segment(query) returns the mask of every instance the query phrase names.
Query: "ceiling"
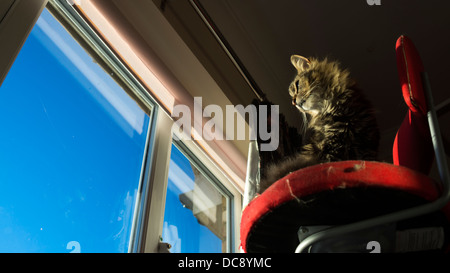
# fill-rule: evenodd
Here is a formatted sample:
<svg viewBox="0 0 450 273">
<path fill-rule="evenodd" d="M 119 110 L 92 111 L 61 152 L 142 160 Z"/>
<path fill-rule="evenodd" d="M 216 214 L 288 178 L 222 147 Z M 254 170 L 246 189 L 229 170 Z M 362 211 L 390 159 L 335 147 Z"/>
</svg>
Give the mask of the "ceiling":
<svg viewBox="0 0 450 273">
<path fill-rule="evenodd" d="M 289 62 L 290 55 L 295 54 L 322 58 L 326 57 L 337 60 L 348 69 L 374 105 L 382 134 L 383 157 L 388 161 L 394 135 L 406 112 L 406 107 L 402 97 L 398 78 L 394 46 L 399 35 L 405 34 L 412 39 L 419 51 L 430 77 L 436 104 L 450 98 L 450 92 L 446 84 L 447 74 L 449 70 L 447 66 L 450 62 L 450 1 L 399 0 L 393 1 L 382 0 L 379 6 L 369 6 L 366 0 L 317 0 L 313 1 L 299 0 L 279 0 L 275 1 L 261 0 L 199 0 L 211 19 L 256 83 L 269 99 L 280 106 L 281 110 L 292 125 L 299 125 L 300 117 L 292 105 L 287 89 L 296 72 Z M 440 119 L 446 135 L 450 135 L 448 114 Z M 188 32 L 201 45 L 203 38 L 192 29 Z M 173 0 L 165 4 L 174 7 L 185 1 Z M 194 21 L 185 19 L 183 23 L 188 25 Z M 241 98 L 240 104 L 250 103 Z"/>
</svg>

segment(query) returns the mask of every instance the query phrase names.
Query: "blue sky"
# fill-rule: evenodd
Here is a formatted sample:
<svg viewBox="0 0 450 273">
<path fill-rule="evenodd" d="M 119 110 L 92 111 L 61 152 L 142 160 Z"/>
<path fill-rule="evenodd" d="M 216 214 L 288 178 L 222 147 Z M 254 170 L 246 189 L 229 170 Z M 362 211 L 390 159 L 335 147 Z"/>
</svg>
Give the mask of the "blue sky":
<svg viewBox="0 0 450 273">
<path fill-rule="evenodd" d="M 162 238 L 164 242 L 169 242 L 172 246 L 171 251 L 175 253 L 218 253 L 222 252 L 222 241 L 216 236 L 206 227 L 198 223 L 191 210 L 184 207 L 180 200 L 179 195 L 194 190 L 194 182 L 195 178 L 190 161 L 184 155 L 175 145 L 172 145 L 168 179 L 168 187 L 166 199 L 164 222 Z"/>
<path fill-rule="evenodd" d="M 71 252 L 65 248 L 70 241 L 80 242 L 81 252 L 127 252 L 135 201 L 149 123 L 149 118 L 137 105 L 92 59 L 72 38 L 60 24 L 45 10 L 27 40 L 0 89 L 0 252 Z"/>
<path fill-rule="evenodd" d="M 72 252 L 71 244 L 78 245 L 81 252 L 127 252 L 149 125 L 150 119 L 127 94 L 92 59 L 54 18 L 45 9 L 23 47 L 0 89 L 0 252 Z M 163 236 L 173 244 L 175 252 L 221 252 L 221 241 L 207 227 L 200 225 L 190 210 L 183 207 L 179 199 L 180 194 L 194 189 L 194 174 L 189 160 L 173 145 L 170 167 Z"/>
</svg>

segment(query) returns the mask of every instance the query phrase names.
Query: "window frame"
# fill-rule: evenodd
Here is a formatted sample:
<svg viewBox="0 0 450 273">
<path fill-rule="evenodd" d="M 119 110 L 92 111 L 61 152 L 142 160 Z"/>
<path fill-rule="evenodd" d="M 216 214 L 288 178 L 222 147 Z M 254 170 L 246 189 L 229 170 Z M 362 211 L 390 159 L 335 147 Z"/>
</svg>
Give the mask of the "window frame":
<svg viewBox="0 0 450 273">
<path fill-rule="evenodd" d="M 154 156 L 151 169 L 155 170 L 150 174 L 149 199 L 147 206 L 147 217 L 148 221 L 144 224 L 145 233 L 138 252 L 153 253 L 159 252 L 159 247 L 162 242 L 161 240 L 164 218 L 165 204 L 168 181 L 169 166 L 171 153 L 171 149 L 174 139 L 183 139 L 175 132 L 172 133 L 173 120 L 165 111 L 159 111 L 157 119 Z M 229 231 L 228 231 L 231 236 L 228 242 L 228 252 L 235 253 L 239 253 L 240 239 L 240 224 L 243 198 L 241 192 L 225 173 L 220 168 L 195 141 L 189 141 L 177 140 L 178 144 L 193 158 L 202 165 L 221 187 L 231 194 L 232 198 L 229 199 L 231 203 L 229 212 L 230 216 Z"/>
<path fill-rule="evenodd" d="M 181 140 L 177 140 L 177 138 L 174 134 L 172 142 L 190 162 L 196 168 L 200 171 L 219 192 L 227 198 L 227 232 L 227 237 L 226 248 L 227 252 L 232 252 L 235 247 L 234 239 L 235 235 L 232 229 L 234 223 L 233 214 L 234 216 L 235 197 L 232 193 L 205 165 L 199 160 L 191 149 L 187 147 L 186 142 Z"/>
<path fill-rule="evenodd" d="M 137 101 L 150 117 L 149 128 L 141 174 L 141 180 L 139 186 L 139 195 L 135 204 L 135 213 L 133 222 L 132 233 L 129 243 L 129 252 L 157 252 L 162 232 L 169 166 L 172 142 L 172 126 L 174 122 L 167 112 L 153 98 L 150 92 L 106 43 L 102 38 L 79 12 L 65 0 L 33 0 L 30 6 L 30 1 L 20 0 L 11 0 L 12 4 L 6 12 L 4 17 L 0 19 L 0 40 L 4 41 L 0 46 L 0 59 L 0 86 L 3 81 L 44 8 L 48 9 L 78 42 L 93 56 L 108 73 L 113 73 L 113 77 L 116 81 L 124 84 L 124 90 Z M 191 141 L 180 144 L 190 157 L 196 161 L 200 168 L 216 179 L 215 183 L 232 197 L 228 198 L 229 206 L 229 228 L 228 252 L 239 252 L 239 229 L 242 204 L 242 192 L 225 172 L 211 158 L 200 145 L 202 144 Z"/>
<path fill-rule="evenodd" d="M 6 15 L 0 19 L 0 38 L 3 42 L 1 48 L 3 49 L 0 55 L 0 87 L 6 77 L 16 58 L 43 10 L 47 9 L 63 26 L 68 32 L 99 64 L 122 88 L 129 95 L 139 104 L 150 120 L 147 130 L 147 135 L 138 188 L 138 193 L 134 207 L 134 213 L 131 227 L 132 231 L 128 243 L 128 252 L 135 252 L 142 240 L 142 225 L 145 221 L 145 205 L 147 201 L 148 183 L 147 174 L 151 172 L 148 162 L 152 160 L 152 151 L 154 147 L 154 133 L 156 126 L 156 118 L 158 107 L 147 91 L 130 71 L 102 40 L 89 25 L 66 0 L 41 0 L 31 1 L 17 0 L 13 0 L 7 11 L 0 11 Z"/>
<path fill-rule="evenodd" d="M 79 43 L 86 43 L 82 47 L 113 77 L 118 84 L 124 83 L 123 89 L 137 102 L 150 118 L 149 127 L 147 130 L 147 138 L 144 153 L 138 190 L 138 195 L 136 199 L 131 236 L 129 242 L 128 252 L 139 252 L 142 248 L 142 244 L 145 232 L 146 215 L 147 205 L 149 198 L 150 176 L 153 170 L 151 162 L 154 160 L 154 150 L 156 146 L 155 139 L 155 133 L 157 130 L 157 116 L 159 111 L 159 107 L 146 89 L 128 68 L 93 29 L 89 24 L 74 7 L 64 0 L 49 0 L 47 7 L 50 11 Z"/>
<path fill-rule="evenodd" d="M 230 221 L 228 235 L 231 235 L 227 252 L 236 253 L 240 251 L 240 225 L 242 209 L 243 195 L 238 187 L 231 180 L 228 176 L 206 152 L 197 142 L 192 140 L 188 141 L 183 141 L 181 135 L 174 131 L 173 139 L 177 139 L 178 144 L 183 146 L 181 148 L 187 150 L 190 157 L 195 159 L 195 161 L 199 162 L 201 166 L 196 165 L 199 169 L 202 168 L 207 170 L 208 177 L 213 177 L 216 184 L 222 189 L 223 189 L 233 197 L 228 200 L 233 203 L 230 205 L 229 218 Z"/>
</svg>

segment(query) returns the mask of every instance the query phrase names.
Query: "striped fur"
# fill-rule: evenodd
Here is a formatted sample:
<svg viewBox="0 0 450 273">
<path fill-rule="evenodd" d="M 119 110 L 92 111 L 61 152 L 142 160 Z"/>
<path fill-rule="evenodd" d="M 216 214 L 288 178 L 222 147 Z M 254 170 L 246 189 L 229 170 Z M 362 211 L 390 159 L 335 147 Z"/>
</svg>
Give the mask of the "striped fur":
<svg viewBox="0 0 450 273">
<path fill-rule="evenodd" d="M 350 73 L 346 70 L 341 69 L 339 63 L 327 60 L 309 59 L 295 55 L 291 57 L 291 62 L 298 72 L 288 89 L 294 106 L 299 110 L 303 119 L 303 143 L 299 153 L 269 167 L 266 175 L 261 182 L 260 192 L 264 191 L 271 184 L 289 173 L 302 168 L 320 163 L 347 160 L 376 160 L 380 136 L 374 112 L 370 102 L 365 98 L 361 90 L 356 87 L 356 83 L 350 78 Z"/>
</svg>

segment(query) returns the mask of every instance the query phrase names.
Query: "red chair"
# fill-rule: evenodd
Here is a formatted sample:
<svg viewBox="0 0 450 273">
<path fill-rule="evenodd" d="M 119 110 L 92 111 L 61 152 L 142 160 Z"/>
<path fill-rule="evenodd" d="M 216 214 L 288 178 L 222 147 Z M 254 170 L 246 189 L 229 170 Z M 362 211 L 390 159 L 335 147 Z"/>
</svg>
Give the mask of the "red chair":
<svg viewBox="0 0 450 273">
<path fill-rule="evenodd" d="M 279 180 L 260 195 L 253 198 L 244 209 L 241 220 L 241 247 L 246 252 L 398 252 L 425 251 L 446 251 L 450 245 L 450 178 L 436 114 L 433 104 L 429 82 L 418 53 L 413 44 L 406 36 L 402 36 L 397 40 L 396 49 L 399 76 L 405 101 L 409 108 L 408 112 L 395 138 L 393 152 L 394 164 L 364 161 L 347 161 L 326 163 L 298 170 Z M 435 156 L 441 179 L 439 183 L 427 176 Z M 246 190 L 247 195 L 252 191 Z"/>
</svg>

